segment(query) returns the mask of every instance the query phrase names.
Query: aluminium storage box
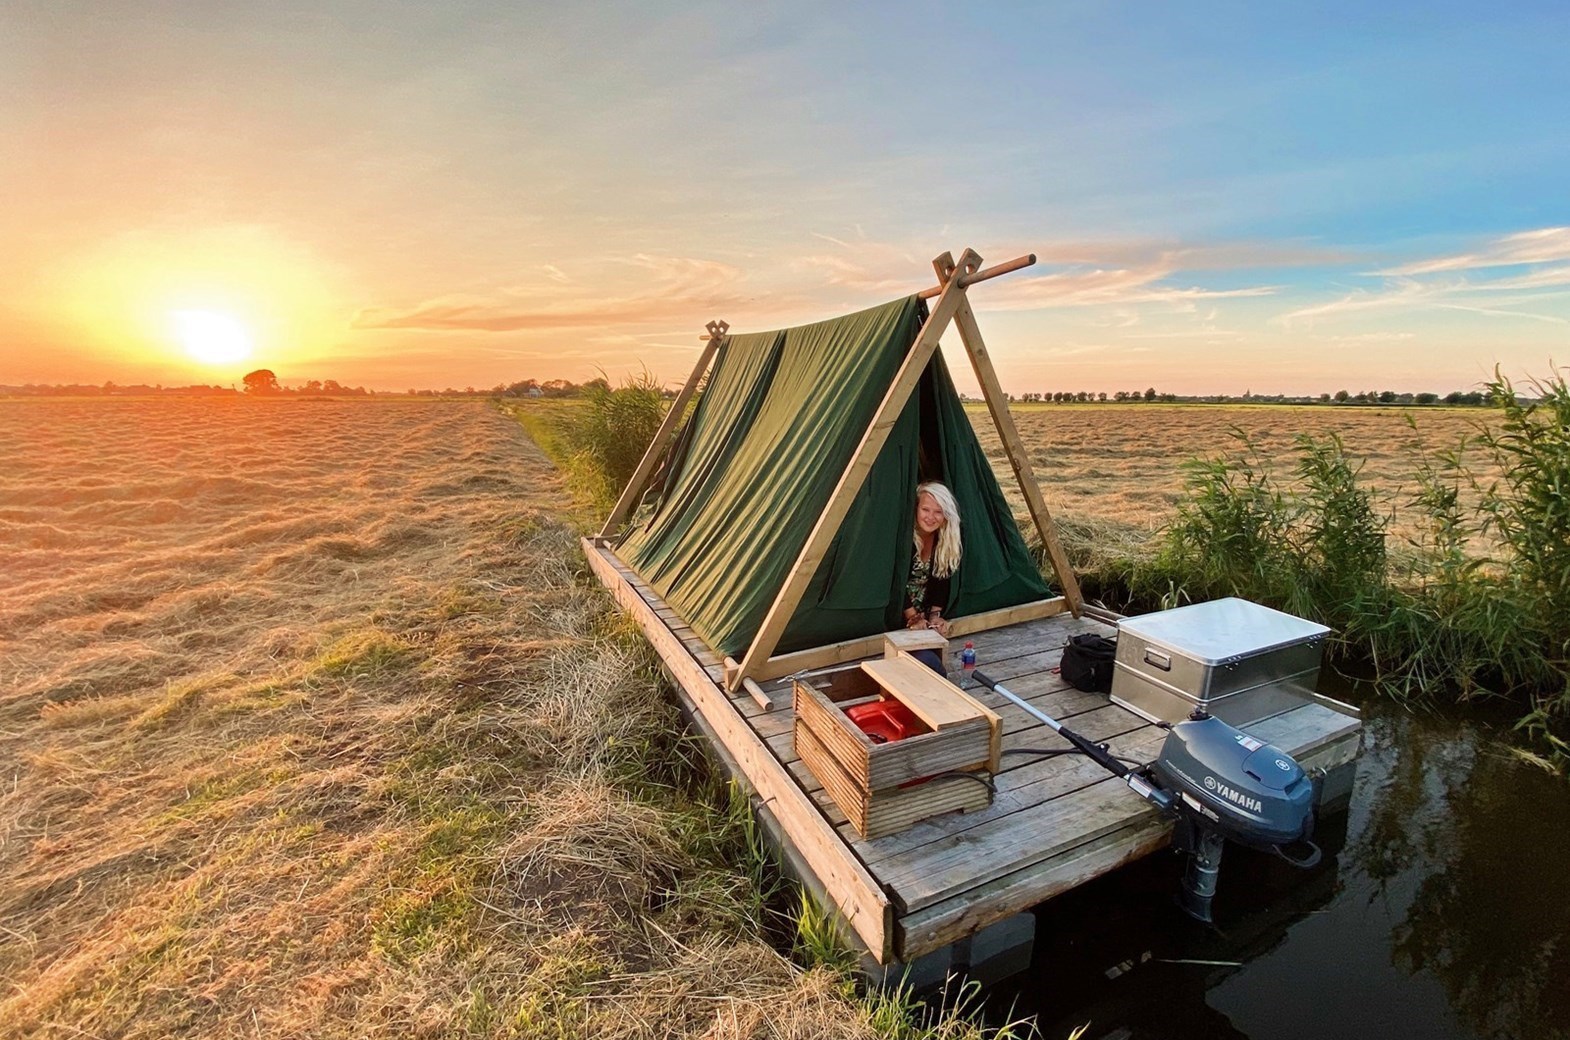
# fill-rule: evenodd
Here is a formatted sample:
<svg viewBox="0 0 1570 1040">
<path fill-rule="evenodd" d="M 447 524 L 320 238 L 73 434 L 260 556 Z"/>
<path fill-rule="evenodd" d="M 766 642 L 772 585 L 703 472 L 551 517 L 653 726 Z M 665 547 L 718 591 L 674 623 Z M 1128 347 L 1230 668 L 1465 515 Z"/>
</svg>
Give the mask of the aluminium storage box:
<svg viewBox="0 0 1570 1040">
<path fill-rule="evenodd" d="M 1236 727 L 1261 720 L 1301 704 L 1315 693 L 1327 627 L 1242 599 L 1228 598 L 1120 620 L 1111 696 L 1112 701 L 1154 722 L 1178 722 L 1198 707 Z"/>
</svg>

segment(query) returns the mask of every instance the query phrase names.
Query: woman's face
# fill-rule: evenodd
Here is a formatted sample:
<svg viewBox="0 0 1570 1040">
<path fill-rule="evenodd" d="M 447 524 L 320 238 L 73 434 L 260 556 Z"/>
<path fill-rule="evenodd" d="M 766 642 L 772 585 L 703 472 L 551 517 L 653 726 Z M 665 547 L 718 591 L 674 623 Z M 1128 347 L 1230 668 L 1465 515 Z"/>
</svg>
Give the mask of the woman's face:
<svg viewBox="0 0 1570 1040">
<path fill-rule="evenodd" d="M 923 493 L 918 496 L 916 519 L 918 530 L 926 534 L 936 533 L 946 524 L 946 516 L 942 508 L 930 494 Z"/>
</svg>

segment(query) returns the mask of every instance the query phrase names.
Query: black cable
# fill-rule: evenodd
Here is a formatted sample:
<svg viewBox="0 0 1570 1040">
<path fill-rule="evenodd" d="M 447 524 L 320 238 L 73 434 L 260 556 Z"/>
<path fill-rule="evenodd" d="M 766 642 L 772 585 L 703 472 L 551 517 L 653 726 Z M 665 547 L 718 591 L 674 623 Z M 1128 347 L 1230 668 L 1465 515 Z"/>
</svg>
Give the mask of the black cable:
<svg viewBox="0 0 1570 1040">
<path fill-rule="evenodd" d="M 933 780 L 952 777 L 969 779 L 982 784 L 994 795 L 996 795 L 996 787 L 989 773 L 978 772 L 960 771 L 956 770 L 935 774 L 926 779 Z"/>
</svg>

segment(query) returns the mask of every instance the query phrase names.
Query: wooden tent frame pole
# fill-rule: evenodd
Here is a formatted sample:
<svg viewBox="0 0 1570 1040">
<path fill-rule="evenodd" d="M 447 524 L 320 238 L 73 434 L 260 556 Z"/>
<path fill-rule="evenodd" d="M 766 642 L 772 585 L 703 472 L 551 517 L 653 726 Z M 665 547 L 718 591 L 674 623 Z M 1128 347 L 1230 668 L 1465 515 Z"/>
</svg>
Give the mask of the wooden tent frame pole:
<svg viewBox="0 0 1570 1040">
<path fill-rule="evenodd" d="M 981 258 L 971 249 L 964 250 L 954 276 L 949 278 L 836 486 L 743 659 L 733 672 L 727 668 L 726 683 L 731 692 L 739 688 L 743 679 L 755 673 L 772 655 L 809 583 L 838 530 L 905 405 L 924 372 L 954 314 L 965 298 L 964 277 L 980 270 Z"/>
<path fill-rule="evenodd" d="M 1081 614 L 1083 599 L 1077 579 L 1056 535 L 1054 524 L 1007 404 L 1007 399 L 996 376 L 968 299 L 963 299 L 956 311 L 954 321 L 970 359 L 991 415 L 1059 583 L 1063 597 L 1075 617 Z"/>
<path fill-rule="evenodd" d="M 1037 259 L 1035 254 L 1028 254 L 997 264 L 967 276 L 963 276 L 963 283 L 967 288 L 971 285 L 1034 265 Z M 928 299 L 938 296 L 947 284 L 941 275 L 939 285 L 921 291 L 917 294 L 919 298 Z M 933 262 L 936 269 L 939 260 L 947 259 L 952 266 L 951 254 L 946 252 Z"/>
<path fill-rule="evenodd" d="M 708 323 L 705 345 L 689 378 L 671 405 L 663 421 L 630 480 L 612 510 L 599 534 L 599 538 L 610 538 L 632 510 L 633 506 L 645 490 L 647 482 L 666 449 L 668 440 L 679 421 L 719 346 L 725 339 L 729 326 L 725 321 L 716 320 Z"/>
</svg>

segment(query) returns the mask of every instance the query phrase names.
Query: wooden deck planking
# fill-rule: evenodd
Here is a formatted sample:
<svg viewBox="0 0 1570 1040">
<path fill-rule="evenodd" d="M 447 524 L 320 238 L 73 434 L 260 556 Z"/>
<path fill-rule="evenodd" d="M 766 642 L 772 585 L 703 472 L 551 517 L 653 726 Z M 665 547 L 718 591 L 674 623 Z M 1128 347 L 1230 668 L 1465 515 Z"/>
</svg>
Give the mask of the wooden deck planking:
<svg viewBox="0 0 1570 1040">
<path fill-rule="evenodd" d="M 643 625 L 657 624 L 708 680 L 710 704 L 727 703 L 731 717 L 773 761 L 779 775 L 861 871 L 852 888 L 870 879 L 888 902 L 883 955 L 909 959 L 1162 847 L 1169 839 L 1171 824 L 1098 766 L 1081 756 L 1039 757 L 1006 754 L 995 780 L 998 793 L 988 808 L 929 819 L 885 838 L 864 841 L 795 753 L 789 678 L 762 682 L 775 710 L 764 710 L 743 690 L 725 692 L 723 660 L 612 553 L 585 545 L 602 562 L 595 570 L 609 586 L 612 571 L 647 610 Z M 1114 752 L 1144 762 L 1154 757 L 1166 732 L 1099 696 L 1071 689 L 1055 672 L 1068 636 L 1085 631 L 1111 632 L 1111 625 L 1063 614 L 965 637 L 976 644 L 980 669 L 1035 706 L 1093 739 L 1108 741 Z M 1248 729 L 1313 766 L 1356 754 L 1358 723 L 1317 704 L 1298 707 Z M 1026 711 L 972 682 L 966 691 L 1002 717 L 1005 749 L 1069 745 Z M 863 892 L 853 893 L 864 941 L 878 933 L 868 922 L 877 905 Z M 819 849 L 817 856 L 843 868 L 845 863 Z M 786 826 L 798 843 L 799 821 Z M 811 843 L 822 844 L 823 832 L 814 832 Z"/>
<path fill-rule="evenodd" d="M 958 940 L 990 922 L 1024 910 L 1094 878 L 1161 849 L 1169 842 L 1173 824 L 1148 806 L 1125 826 L 1052 858 L 1034 862 L 916 912 L 903 912 L 896 917 L 900 949 L 928 950 Z M 1337 723 L 1338 736 L 1318 741 L 1318 747 L 1299 758 L 1307 768 L 1333 768 L 1355 758 L 1360 743 L 1358 723 L 1342 718 L 1350 727 Z M 1282 717 L 1272 721 L 1284 729 L 1304 724 Z"/>
</svg>

